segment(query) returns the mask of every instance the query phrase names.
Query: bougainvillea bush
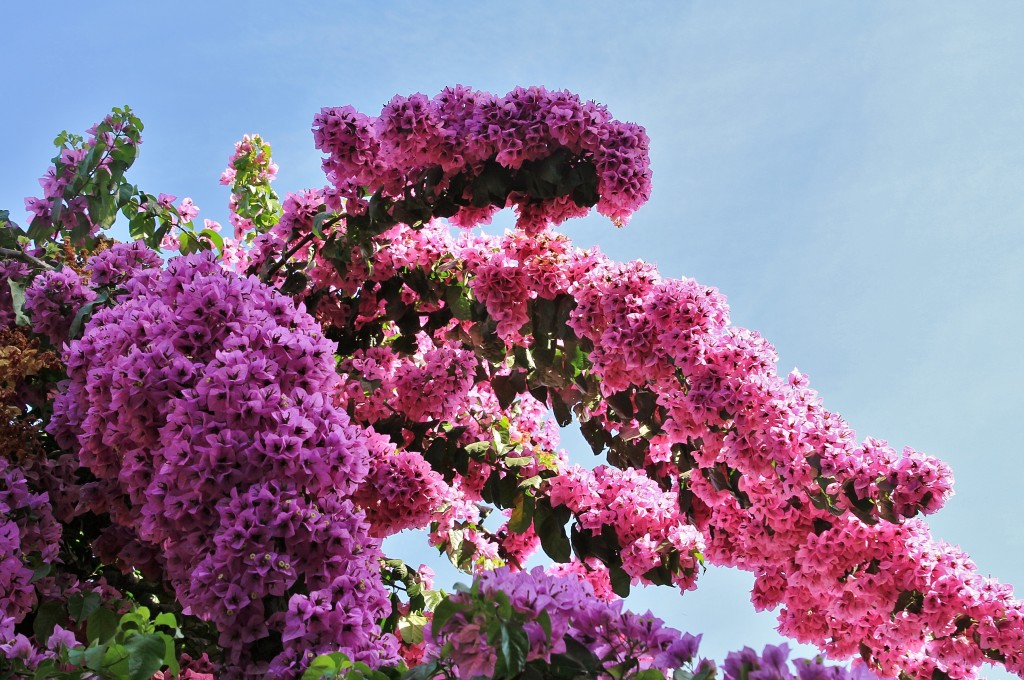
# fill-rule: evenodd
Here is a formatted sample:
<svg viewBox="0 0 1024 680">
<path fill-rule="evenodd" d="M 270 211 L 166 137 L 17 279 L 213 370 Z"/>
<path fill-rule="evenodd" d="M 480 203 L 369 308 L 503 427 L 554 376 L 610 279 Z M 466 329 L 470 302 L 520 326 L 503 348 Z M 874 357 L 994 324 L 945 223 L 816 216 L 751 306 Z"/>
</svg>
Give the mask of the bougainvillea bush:
<svg viewBox="0 0 1024 680">
<path fill-rule="evenodd" d="M 323 157 L 326 185 L 278 196 L 269 145 L 256 134 L 240 140 L 220 181 L 231 188 L 229 231 L 200 214 L 190 199 L 142 190 L 125 177 L 140 148 L 142 124 L 128 108 L 117 109 L 83 136 L 64 133 L 23 229 L 0 212 L 0 671 L 1 677 L 116 678 L 558 678 L 664 679 L 973 678 L 985 662 L 1024 674 L 1024 612 L 1011 587 L 981 576 L 961 550 L 933 539 L 922 516 L 937 511 L 953 491 L 949 467 L 925 454 L 857 437 L 841 417 L 826 409 L 803 374 L 778 375 L 773 347 L 758 333 L 731 325 L 724 296 L 691 279 L 667 279 L 643 261 L 619 262 L 575 246 L 554 227 L 595 209 L 621 227 L 651 193 L 645 130 L 572 93 L 520 87 L 502 97 L 457 86 L 435 96 L 395 97 L 374 117 L 348 107 L 322 109 L 313 119 L 313 142 Z M 734 652 L 718 664 L 699 656 L 699 637 L 625 609 L 623 599 L 639 583 L 692 591 L 706 563 L 739 567 L 754 573 L 753 606 L 778 611 L 779 631 L 847 665 L 790 657 L 786 645 Z M 382 540 L 411 528 L 427 528 L 430 543 L 467 574 L 468 585 L 436 590 L 430 572 L 384 555 Z M 563 427 L 579 427 L 597 457 L 594 466 L 571 464 L 558 442 Z M 503 208 L 515 209 L 516 228 L 494 235 L 484 226 Z M 121 219 L 131 240 L 119 243 L 108 231 Z M 552 567 L 526 567 L 539 550 Z"/>
</svg>

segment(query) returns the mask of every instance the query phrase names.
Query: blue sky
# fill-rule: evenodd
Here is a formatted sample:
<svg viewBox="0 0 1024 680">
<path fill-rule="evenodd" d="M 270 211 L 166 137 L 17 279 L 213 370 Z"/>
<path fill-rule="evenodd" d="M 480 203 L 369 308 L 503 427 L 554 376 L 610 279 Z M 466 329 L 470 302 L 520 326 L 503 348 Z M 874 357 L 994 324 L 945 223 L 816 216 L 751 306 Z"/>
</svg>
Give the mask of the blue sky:
<svg viewBox="0 0 1024 680">
<path fill-rule="evenodd" d="M 434 92 L 456 82 L 501 93 L 519 84 L 567 88 L 608 105 L 614 116 L 644 124 L 652 140 L 653 198 L 625 230 L 589 217 L 566 228 L 580 245 L 598 244 L 615 258 L 655 261 L 666 275 L 690 275 L 727 293 L 735 323 L 760 330 L 780 351 L 782 372 L 798 365 L 822 394 L 827 407 L 843 414 L 860 433 L 919 448 L 953 464 L 958 493 L 932 523 L 935 533 L 971 552 L 982 572 L 1024 587 L 1023 448 L 1018 430 L 1024 410 L 1024 358 L 1018 348 L 1024 325 L 1024 135 L 1024 46 L 1024 4 L 1016 2 L 534 2 L 294 2 L 126 4 L 101 2 L 3 3 L 6 59 L 0 69 L 0 88 L 8 102 L 0 115 L 6 131 L 0 167 L 0 206 L 21 216 L 23 196 L 36 194 L 58 130 L 82 131 L 116 105 L 129 103 L 146 122 L 145 143 L 132 180 L 149 191 L 192 196 L 208 218 L 226 219 L 227 192 L 216 183 L 236 138 L 257 131 L 274 145 L 281 191 L 323 184 L 309 126 L 319 107 L 351 104 L 372 115 L 393 93 Z M 720 569 L 706 574 L 700 591 L 678 598 L 663 590 L 639 596 L 633 607 L 653 610 L 676 626 L 705 634 L 704 652 L 721 659 L 726 650 L 776 640 L 771 615 L 755 616 L 747 600 L 750 578 Z"/>
</svg>

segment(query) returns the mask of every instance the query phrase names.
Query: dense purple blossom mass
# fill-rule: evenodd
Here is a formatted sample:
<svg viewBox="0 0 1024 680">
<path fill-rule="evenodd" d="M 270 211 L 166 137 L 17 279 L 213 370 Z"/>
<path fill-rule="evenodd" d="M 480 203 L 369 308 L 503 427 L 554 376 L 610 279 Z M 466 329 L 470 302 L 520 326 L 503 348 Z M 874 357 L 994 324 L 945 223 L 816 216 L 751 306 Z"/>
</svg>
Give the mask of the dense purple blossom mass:
<svg viewBox="0 0 1024 680">
<path fill-rule="evenodd" d="M 153 267 L 154 259 L 125 247 L 93 262 L 93 275 L 107 280 L 110 261 L 134 269 L 116 306 L 99 311 L 66 353 L 69 379 L 57 400 L 51 430 L 64 446 L 77 446 L 81 462 L 97 479 L 84 487 L 79 511 L 108 512 L 116 524 L 103 546 L 125 569 L 144 564 L 165 575 L 186 611 L 214 622 L 233 665 L 281 673 L 305 655 L 340 649 L 358 659 L 377 664 L 392 659 L 395 644 L 380 636 L 377 621 L 389 610 L 376 562 L 380 554 L 378 542 L 369 537 L 363 515 L 348 499 L 367 472 L 366 432 L 324 398 L 339 379 L 334 369 L 334 348 L 300 307 L 267 285 L 224 271 L 210 253 L 172 259 L 164 271 Z M 283 649 L 270 659 L 251 659 L 252 643 L 273 633 L 283 636 Z"/>
</svg>

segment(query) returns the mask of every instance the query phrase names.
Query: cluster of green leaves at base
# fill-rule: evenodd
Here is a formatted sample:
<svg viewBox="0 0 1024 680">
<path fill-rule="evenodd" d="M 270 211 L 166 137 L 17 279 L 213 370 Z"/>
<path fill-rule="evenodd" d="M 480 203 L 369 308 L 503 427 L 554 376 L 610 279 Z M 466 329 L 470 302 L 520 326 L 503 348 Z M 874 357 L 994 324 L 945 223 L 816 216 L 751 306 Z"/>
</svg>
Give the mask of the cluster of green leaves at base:
<svg viewBox="0 0 1024 680">
<path fill-rule="evenodd" d="M 107 680 L 148 680 L 158 671 L 165 669 L 174 676 L 179 672 L 178 655 L 175 642 L 182 637 L 175 615 L 166 612 L 153 615 L 148 607 L 138 606 L 120 616 L 103 604 L 98 593 L 72 595 L 66 604 L 54 601 L 43 604 L 36 613 L 33 625 L 36 642 L 45 646 L 59 621 L 69 619 L 72 625 L 80 628 L 84 627 L 88 644 L 69 649 L 61 648 L 57 659 L 43 660 L 31 676 L 36 679 L 53 678 L 60 680 L 76 680 L 88 678 L 101 678 Z"/>
</svg>

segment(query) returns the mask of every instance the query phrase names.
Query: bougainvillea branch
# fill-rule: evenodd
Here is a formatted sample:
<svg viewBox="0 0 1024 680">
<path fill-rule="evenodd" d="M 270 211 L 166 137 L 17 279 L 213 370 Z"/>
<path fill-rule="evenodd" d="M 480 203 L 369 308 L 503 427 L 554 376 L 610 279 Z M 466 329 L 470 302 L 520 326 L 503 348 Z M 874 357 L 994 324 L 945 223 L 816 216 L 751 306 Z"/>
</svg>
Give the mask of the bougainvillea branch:
<svg viewBox="0 0 1024 680">
<path fill-rule="evenodd" d="M 757 332 L 732 326 L 724 296 L 690 279 L 665 279 L 647 262 L 614 262 L 595 250 L 580 250 L 552 227 L 595 209 L 621 227 L 650 195 L 648 140 L 643 130 L 568 92 L 520 87 L 501 97 L 456 85 L 434 96 L 394 97 L 376 117 L 345 107 L 323 108 L 312 125 L 329 185 L 277 197 L 269 145 L 257 134 L 240 140 L 220 181 L 231 188 L 228 235 L 208 218 L 200 231 L 191 199 L 142 193 L 124 178 L 137 152 L 141 122 L 119 109 L 86 139 L 64 134 L 41 199 L 30 199 L 32 244 L 4 245 L 0 312 L 14 372 L 3 392 L 10 427 L 30 428 L 32 443 L 1 458 L 0 646 L 16 673 L 116 677 L 364 677 L 382 680 L 443 678 L 658 678 L 843 677 L 972 678 L 986 661 L 1024 673 L 1024 610 L 1010 587 L 980 576 L 963 552 L 932 539 L 921 516 L 936 512 L 951 494 L 952 473 L 937 459 L 857 435 L 797 374 L 778 375 L 774 350 Z M 852 672 L 813 660 L 789 662 L 786 646 L 732 653 L 721 668 L 696 656 L 699 639 L 623 610 L 622 600 L 637 583 L 693 589 L 706 562 L 753 571 L 755 608 L 779 610 L 780 631 L 857 665 Z M 452 595 L 434 589 L 429 572 L 383 556 L 380 540 L 409 528 L 428 528 L 428 541 L 476 580 Z M 592 468 L 568 461 L 557 431 L 576 422 L 602 463 Z M 499 236 L 475 230 L 505 207 L 517 211 L 516 229 Z M 119 212 L 127 219 L 132 243 L 113 243 L 101 234 Z M 537 549 L 559 564 L 524 572 Z M 38 349 L 52 360 L 31 367 L 22 359 Z M 165 261 L 157 247 L 185 254 Z"/>
</svg>

